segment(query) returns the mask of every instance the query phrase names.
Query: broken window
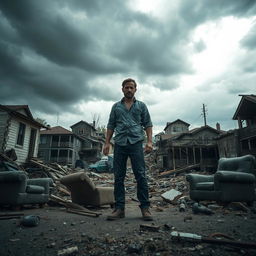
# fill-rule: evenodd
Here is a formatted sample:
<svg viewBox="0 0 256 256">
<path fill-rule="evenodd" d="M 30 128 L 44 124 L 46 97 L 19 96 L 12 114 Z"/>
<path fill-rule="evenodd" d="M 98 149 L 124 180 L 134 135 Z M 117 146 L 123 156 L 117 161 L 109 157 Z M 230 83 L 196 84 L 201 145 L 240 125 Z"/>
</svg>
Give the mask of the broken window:
<svg viewBox="0 0 256 256">
<path fill-rule="evenodd" d="M 60 150 L 59 153 L 59 157 L 68 157 L 68 150 Z"/>
<path fill-rule="evenodd" d="M 38 153 L 38 157 L 40 158 L 44 158 L 46 156 L 46 152 L 41 150 L 39 150 Z"/>
<path fill-rule="evenodd" d="M 84 130 L 85 129 L 81 128 L 78 130 L 78 134 L 84 134 Z"/>
<path fill-rule="evenodd" d="M 51 150 L 51 157 L 57 157 L 58 155 L 58 150 Z"/>
<path fill-rule="evenodd" d="M 17 144 L 21 146 L 23 146 L 24 142 L 25 133 L 26 125 L 22 123 L 19 123 L 19 128 L 17 140 Z"/>
<path fill-rule="evenodd" d="M 63 134 L 60 138 L 60 141 L 63 142 L 69 142 L 69 140 L 70 136 L 64 135 Z"/>
<path fill-rule="evenodd" d="M 47 142 L 47 136 L 43 135 L 41 135 L 40 138 L 40 144 L 46 144 Z"/>
</svg>

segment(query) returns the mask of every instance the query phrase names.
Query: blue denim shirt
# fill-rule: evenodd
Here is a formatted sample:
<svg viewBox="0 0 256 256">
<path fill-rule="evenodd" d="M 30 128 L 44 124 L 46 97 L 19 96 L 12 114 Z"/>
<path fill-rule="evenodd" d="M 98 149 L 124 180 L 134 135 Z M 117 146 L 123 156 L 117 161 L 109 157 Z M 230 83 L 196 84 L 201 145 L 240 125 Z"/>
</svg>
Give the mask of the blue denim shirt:
<svg viewBox="0 0 256 256">
<path fill-rule="evenodd" d="M 143 128 L 145 129 L 152 126 L 151 118 L 146 105 L 142 102 L 135 99 L 130 109 L 128 110 L 125 105 L 124 98 L 120 101 L 115 103 L 112 108 L 110 114 L 108 123 L 107 128 L 113 130 L 115 133 L 115 138 L 114 136 L 115 143 L 121 146 L 125 146 L 129 142 L 130 144 L 134 144 L 140 141 L 144 141 L 144 132 Z"/>
</svg>

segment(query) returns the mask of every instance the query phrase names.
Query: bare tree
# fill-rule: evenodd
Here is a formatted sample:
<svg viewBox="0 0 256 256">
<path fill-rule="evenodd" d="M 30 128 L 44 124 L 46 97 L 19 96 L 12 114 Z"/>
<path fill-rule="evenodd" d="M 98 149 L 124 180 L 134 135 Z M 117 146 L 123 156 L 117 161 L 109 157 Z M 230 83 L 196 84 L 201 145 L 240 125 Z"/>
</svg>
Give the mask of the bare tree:
<svg viewBox="0 0 256 256">
<path fill-rule="evenodd" d="M 36 117 L 38 118 L 35 118 L 36 121 L 41 124 L 45 126 L 49 126 L 47 122 L 45 122 L 47 121 L 43 119 Z"/>
</svg>

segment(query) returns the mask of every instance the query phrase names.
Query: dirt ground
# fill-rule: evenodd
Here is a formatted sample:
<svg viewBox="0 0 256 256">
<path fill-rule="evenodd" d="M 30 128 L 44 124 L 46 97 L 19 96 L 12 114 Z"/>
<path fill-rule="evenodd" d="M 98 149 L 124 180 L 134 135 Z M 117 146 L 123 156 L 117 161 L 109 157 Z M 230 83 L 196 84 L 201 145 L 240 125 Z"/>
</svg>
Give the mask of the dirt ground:
<svg viewBox="0 0 256 256">
<path fill-rule="evenodd" d="M 188 204 L 185 212 L 180 212 L 178 206 L 165 202 L 160 198 L 152 198 L 153 201 L 151 211 L 154 217 L 154 221 L 146 222 L 142 220 L 140 211 L 137 202 L 128 197 L 126 207 L 126 218 L 114 221 L 107 221 L 106 216 L 111 213 L 112 209 L 108 206 L 92 210 L 102 214 L 98 217 L 93 217 L 83 216 L 66 212 L 66 209 L 55 205 L 48 205 L 43 208 L 29 207 L 20 210 L 25 216 L 30 215 L 40 216 L 40 223 L 34 227 L 25 227 L 20 224 L 20 219 L 14 219 L 0 220 L 0 256 L 11 255 L 29 255 L 34 256 L 49 255 L 203 255 L 212 255 L 216 256 L 235 255 L 256 255 L 256 249 L 252 249 L 247 247 L 213 244 L 201 242 L 181 241 L 173 240 L 171 236 L 172 231 L 192 233 L 204 236 L 208 236 L 215 233 L 221 233 L 237 241 L 252 242 L 256 243 L 256 215 L 253 207 L 247 212 L 233 206 L 222 207 L 213 203 L 212 208 L 215 213 L 211 215 L 199 214 L 193 214 L 191 204 Z M 74 248 L 74 253 L 65 253 L 63 249 Z M 0 209 L 1 214 L 12 211 L 6 209 Z M 151 226 L 145 228 L 145 224 Z"/>
</svg>

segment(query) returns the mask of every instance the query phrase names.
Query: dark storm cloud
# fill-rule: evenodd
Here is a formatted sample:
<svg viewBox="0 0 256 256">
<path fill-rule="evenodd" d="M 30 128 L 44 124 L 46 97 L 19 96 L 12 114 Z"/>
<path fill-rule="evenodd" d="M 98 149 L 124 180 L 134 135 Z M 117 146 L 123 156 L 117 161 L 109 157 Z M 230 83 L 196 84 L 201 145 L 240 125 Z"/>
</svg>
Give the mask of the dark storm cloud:
<svg viewBox="0 0 256 256">
<path fill-rule="evenodd" d="M 188 58 L 187 45 L 191 33 L 201 22 L 229 15 L 248 16 L 254 13 L 256 1 L 236 1 L 232 0 L 222 1 L 193 1 L 187 0 L 179 2 L 180 6 L 176 14 L 165 20 L 157 19 L 150 15 L 129 9 L 126 1 L 116 0 L 109 1 L 101 0 L 94 1 L 84 0 L 71 1 L 59 0 L 51 0 L 37 1 L 29 0 L 17 1 L 1 0 L 0 5 L 0 28 L 1 32 L 0 43 L 0 82 L 1 90 L 0 99 L 2 104 L 28 104 L 34 109 L 43 112 L 66 110 L 72 112 L 74 104 L 90 100 L 114 100 L 118 96 L 115 90 L 110 90 L 102 84 L 94 84 L 106 75 L 127 77 L 127 74 L 136 74 L 139 78 L 156 77 L 154 85 L 161 90 L 171 90 L 178 87 L 177 77 L 182 74 L 193 72 Z M 244 45 L 248 48 L 253 45 L 255 34 L 245 40 Z M 200 42 L 195 46 L 195 50 L 202 50 L 205 46 Z M 174 82 L 168 85 L 171 76 Z"/>
<path fill-rule="evenodd" d="M 102 61 L 99 62 L 95 45 L 96 43 L 91 35 L 84 29 L 69 21 L 68 17 L 57 12 L 57 7 L 55 4 L 47 6 L 46 2 L 24 1 L 18 1 L 14 4 L 10 1 L 3 1 L 0 5 L 4 14 L 5 14 L 11 25 L 17 32 L 20 38 L 22 39 L 24 46 L 31 48 L 40 55 L 57 64 L 63 66 L 75 66 L 95 73 L 99 72 L 101 73 L 108 72 L 108 67 L 106 62 Z M 117 66 L 115 70 L 120 71 Z M 26 8 L 24 3 L 27 3 Z"/>
<path fill-rule="evenodd" d="M 179 82 L 174 78 L 172 79 L 167 79 L 169 80 L 162 79 L 158 79 L 154 82 L 153 83 L 152 85 L 157 88 L 158 88 L 163 91 L 173 90 L 174 89 L 179 87 Z"/>
<path fill-rule="evenodd" d="M 253 27 L 241 42 L 241 45 L 246 48 L 250 50 L 256 50 L 256 25 L 253 26 Z"/>
<path fill-rule="evenodd" d="M 195 1 L 185 0 L 181 2 L 179 9 L 179 13 L 181 18 L 185 21 L 187 25 L 193 27 L 207 20 L 213 20 L 222 17 L 228 16 L 247 17 L 253 15 L 255 15 L 256 11 L 256 0 L 217 0 L 211 1 L 213 0 Z"/>
</svg>

